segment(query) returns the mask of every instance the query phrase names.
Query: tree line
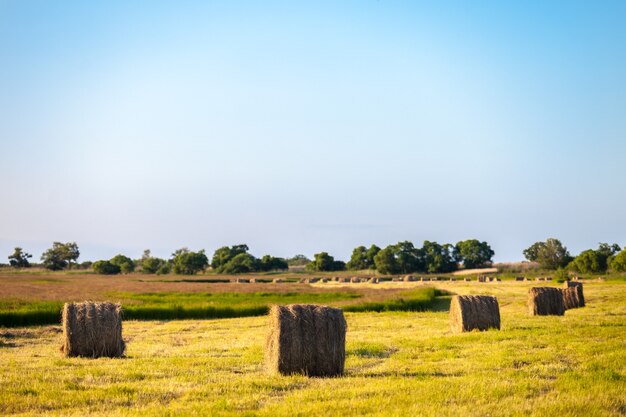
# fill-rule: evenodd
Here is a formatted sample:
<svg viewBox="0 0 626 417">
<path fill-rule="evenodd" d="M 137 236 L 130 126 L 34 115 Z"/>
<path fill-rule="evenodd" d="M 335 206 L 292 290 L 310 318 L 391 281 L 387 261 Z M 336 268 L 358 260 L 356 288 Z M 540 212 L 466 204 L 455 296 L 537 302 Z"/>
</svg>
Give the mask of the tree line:
<svg viewBox="0 0 626 417">
<path fill-rule="evenodd" d="M 545 241 L 536 242 L 528 248 L 523 251 L 525 258 L 530 261 L 538 263 L 541 268 L 552 270 L 567 270 L 576 272 L 589 274 L 598 273 L 604 273 L 610 270 L 617 272 L 626 272 L 626 248 L 622 248 L 617 244 L 599 243 L 598 248 L 585 250 L 575 257 L 571 256 L 566 247 L 557 239 L 550 238 Z"/>
<path fill-rule="evenodd" d="M 119 254 L 108 260 L 78 263 L 80 252 L 76 242 L 56 242 L 41 255 L 41 265 L 52 271 L 75 268 L 92 269 L 97 273 L 107 275 L 133 272 L 137 269 L 150 274 L 176 274 L 191 275 L 209 269 L 217 273 L 232 274 L 254 272 L 285 271 L 291 266 L 305 267 L 308 271 L 371 270 L 386 274 L 431 273 L 449 273 L 461 268 L 470 269 L 492 265 L 494 252 L 488 243 L 473 239 L 469 239 L 452 244 L 424 241 L 422 247 L 416 247 L 411 241 L 404 241 L 382 248 L 375 245 L 355 247 L 348 263 L 336 259 L 327 252 L 316 253 L 312 260 L 301 254 L 288 259 L 266 255 L 258 258 L 249 253 L 249 247 L 245 244 L 220 247 L 209 260 L 204 250 L 192 251 L 185 247 L 174 251 L 168 260 L 155 257 L 146 249 L 140 259 L 135 259 Z M 587 249 L 574 258 L 558 239 L 550 238 L 545 241 L 536 242 L 522 252 L 528 261 L 536 262 L 542 269 L 572 271 L 583 273 L 603 273 L 610 269 L 616 272 L 626 272 L 626 250 L 615 244 L 600 243 L 597 249 Z M 8 258 L 10 265 L 16 268 L 27 268 L 31 266 L 30 260 L 33 256 L 17 246 Z"/>
</svg>

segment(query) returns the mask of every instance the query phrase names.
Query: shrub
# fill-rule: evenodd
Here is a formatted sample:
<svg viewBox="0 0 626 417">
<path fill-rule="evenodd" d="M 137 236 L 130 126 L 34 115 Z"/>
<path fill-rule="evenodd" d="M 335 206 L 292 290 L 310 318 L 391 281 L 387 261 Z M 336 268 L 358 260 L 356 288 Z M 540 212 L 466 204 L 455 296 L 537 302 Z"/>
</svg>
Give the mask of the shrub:
<svg viewBox="0 0 626 417">
<path fill-rule="evenodd" d="M 617 272 L 626 272 L 626 249 L 624 249 L 615 256 L 612 260 L 611 265 L 611 269 Z"/>
<path fill-rule="evenodd" d="M 134 271 L 135 267 L 135 262 L 130 258 L 120 254 L 118 254 L 109 261 L 111 263 L 120 267 L 122 273 L 129 273 Z"/>
<path fill-rule="evenodd" d="M 117 265 L 114 264 L 109 261 L 103 260 L 95 261 L 92 266 L 95 273 L 99 274 L 108 275 L 113 275 L 121 273 L 121 268 Z"/>
<path fill-rule="evenodd" d="M 208 267 L 209 263 L 204 250 L 196 252 L 192 252 L 185 248 L 184 248 L 174 252 L 174 258 L 172 259 L 173 269 L 176 274 L 192 275 L 204 270 Z"/>
<path fill-rule="evenodd" d="M 141 271 L 144 273 L 153 274 L 158 273 L 159 270 L 165 266 L 166 266 L 167 262 L 162 259 L 154 257 L 143 258 L 141 265 Z"/>
</svg>

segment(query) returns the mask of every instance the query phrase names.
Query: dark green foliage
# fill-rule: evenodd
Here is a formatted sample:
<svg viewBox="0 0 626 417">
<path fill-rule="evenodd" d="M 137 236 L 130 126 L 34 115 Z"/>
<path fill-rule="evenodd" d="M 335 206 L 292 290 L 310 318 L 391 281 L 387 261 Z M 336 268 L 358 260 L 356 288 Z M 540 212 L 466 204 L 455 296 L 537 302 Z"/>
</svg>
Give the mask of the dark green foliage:
<svg viewBox="0 0 626 417">
<path fill-rule="evenodd" d="M 395 246 L 391 245 L 378 252 L 374 258 L 376 270 L 381 273 L 386 274 L 394 274 L 399 273 L 399 269 L 398 264 L 395 257 L 394 251 L 394 247 Z"/>
<path fill-rule="evenodd" d="M 426 259 L 424 249 L 415 248 L 412 242 L 408 241 L 404 241 L 394 245 L 390 245 L 378 252 L 374 259 L 376 268 L 379 272 L 387 274 L 408 273 L 422 271 L 426 271 Z"/>
<path fill-rule="evenodd" d="M 300 254 L 299 254 L 287 259 L 288 266 L 305 266 L 312 261 L 304 255 Z"/>
<path fill-rule="evenodd" d="M 112 262 L 104 260 L 100 260 L 93 263 L 92 267 L 94 272 L 98 274 L 109 275 L 113 275 L 121 273 L 121 269 L 119 265 L 113 264 Z"/>
<path fill-rule="evenodd" d="M 453 254 L 457 263 L 462 263 L 466 269 L 476 268 L 486 266 L 492 264 L 492 258 L 495 254 L 494 252 L 487 242 L 481 242 L 475 239 L 468 240 L 457 242 L 454 248 Z"/>
<path fill-rule="evenodd" d="M 234 257 L 240 254 L 245 254 L 249 250 L 248 246 L 244 244 L 242 244 L 229 247 L 225 246 L 216 250 L 211 261 L 211 268 L 218 272 L 224 272 L 224 269 L 227 263 L 231 261 Z"/>
<path fill-rule="evenodd" d="M 424 254 L 427 272 L 432 273 L 445 273 L 453 271 L 457 269 L 457 264 L 454 259 L 453 254 L 453 246 L 449 244 L 440 245 L 436 242 L 424 241 L 422 249 L 423 254 Z"/>
<path fill-rule="evenodd" d="M 306 265 L 306 269 L 310 271 L 337 271 L 345 269 L 345 263 L 341 261 L 335 261 L 334 257 L 330 256 L 327 252 L 321 252 L 314 255 L 314 260 Z"/>
<path fill-rule="evenodd" d="M 189 275 L 193 275 L 206 269 L 209 264 L 208 259 L 203 249 L 197 252 L 190 251 L 186 248 L 182 248 L 174 252 L 172 260 L 173 270 L 175 274 Z"/>
<path fill-rule="evenodd" d="M 275 257 L 268 255 L 263 256 L 258 264 L 259 271 L 267 271 L 284 270 L 288 270 L 289 266 L 286 260 L 282 258 Z"/>
<path fill-rule="evenodd" d="M 44 267 L 50 270 L 60 270 L 66 268 L 66 267 L 71 268 L 72 262 L 76 262 L 80 254 L 77 244 L 74 242 L 63 243 L 59 242 L 54 242 L 52 247 L 43 253 L 41 259 Z"/>
<path fill-rule="evenodd" d="M 566 247 L 557 239 L 550 238 L 543 242 L 537 242 L 523 251 L 524 256 L 530 261 L 539 263 L 543 268 L 550 269 L 555 269 L 567 266 L 572 259 Z"/>
<path fill-rule="evenodd" d="M 120 267 L 122 273 L 129 273 L 134 271 L 135 267 L 135 262 L 130 258 L 120 254 L 118 254 L 109 261 L 111 263 Z"/>
<path fill-rule="evenodd" d="M 378 253 L 381 249 L 375 245 L 371 245 L 369 249 L 364 246 L 360 246 L 354 249 L 350 261 L 346 264 L 347 269 L 354 270 L 358 270 L 371 269 L 375 268 L 374 258 Z"/>
<path fill-rule="evenodd" d="M 570 267 L 575 270 L 581 273 L 602 273 L 606 272 L 609 266 L 610 260 L 614 255 L 616 253 L 620 251 L 620 247 L 616 244 L 610 245 L 606 243 L 600 243 L 598 249 L 596 250 L 589 249 L 582 252 L 571 262 Z"/>
<path fill-rule="evenodd" d="M 220 272 L 228 274 L 232 274 L 253 272 L 258 270 L 258 260 L 253 256 L 247 253 L 239 253 L 225 264 L 221 268 Z"/>
<path fill-rule="evenodd" d="M 15 247 L 13 254 L 8 257 L 9 263 L 12 267 L 19 268 L 26 268 L 30 266 L 29 258 L 32 258 L 32 255 L 23 251 L 21 247 Z"/>
<path fill-rule="evenodd" d="M 616 272 L 626 272 L 626 247 L 625 249 L 618 253 L 612 260 L 610 265 L 612 270 Z"/>
<path fill-rule="evenodd" d="M 166 261 L 162 259 L 150 256 L 142 259 L 141 264 L 141 272 L 149 274 L 155 274 L 162 268 L 167 265 Z"/>
</svg>

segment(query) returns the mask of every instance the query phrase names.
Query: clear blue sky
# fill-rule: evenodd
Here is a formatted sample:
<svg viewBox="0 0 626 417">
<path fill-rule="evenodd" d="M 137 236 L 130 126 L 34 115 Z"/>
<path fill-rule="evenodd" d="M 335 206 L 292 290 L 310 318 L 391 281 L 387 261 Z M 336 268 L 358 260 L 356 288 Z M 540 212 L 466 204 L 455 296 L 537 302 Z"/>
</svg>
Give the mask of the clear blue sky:
<svg viewBox="0 0 626 417">
<path fill-rule="evenodd" d="M 490 242 L 499 261 L 522 260 L 522 250 L 536 241 L 556 236 L 574 253 L 604 242 L 626 244 L 626 1 L 422 2 L 378 1 L 260 2 L 52 1 L 0 0 L 0 263 L 17 244 L 38 256 L 53 241 L 76 241 L 82 249 L 81 260 L 107 258 L 120 252 L 136 257 L 146 248 L 163 257 L 182 246 L 214 252 L 216 247 L 247 242 L 253 254 L 287 256 L 324 250 L 346 261 L 354 246 L 375 243 L 382 246 L 402 240 L 452 242 L 472 237 Z"/>
</svg>

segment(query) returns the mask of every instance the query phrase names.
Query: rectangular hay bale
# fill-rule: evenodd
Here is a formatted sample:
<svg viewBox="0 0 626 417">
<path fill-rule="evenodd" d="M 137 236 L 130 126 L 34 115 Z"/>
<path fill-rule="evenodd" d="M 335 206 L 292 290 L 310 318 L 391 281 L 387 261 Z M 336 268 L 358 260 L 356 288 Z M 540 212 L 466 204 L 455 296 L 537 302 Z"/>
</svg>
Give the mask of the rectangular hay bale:
<svg viewBox="0 0 626 417">
<path fill-rule="evenodd" d="M 62 322 L 64 342 L 61 349 L 65 356 L 72 357 L 76 356 L 93 358 L 106 357 L 114 358 L 123 356 L 125 349 L 125 343 L 122 337 L 122 310 L 121 305 L 108 302 L 97 303 L 93 302 L 83 302 L 81 303 L 65 303 L 62 313 Z"/>
<path fill-rule="evenodd" d="M 310 376 L 338 376 L 343 374 L 345 361 L 345 339 L 347 326 L 342 309 L 316 305 L 295 305 L 273 306 L 269 312 L 270 321 L 269 331 L 266 342 L 265 352 L 266 366 L 269 372 L 287 375 L 292 374 L 302 374 Z"/>
<path fill-rule="evenodd" d="M 565 306 L 566 309 L 577 308 L 585 306 L 585 301 L 583 291 L 583 283 L 576 281 L 567 281 L 563 283 L 563 294 Z M 572 294 L 575 290 L 576 295 Z"/>
<path fill-rule="evenodd" d="M 564 315 L 565 309 L 563 298 L 563 295 L 560 289 L 552 287 L 534 287 L 529 290 L 527 302 L 528 312 L 531 315 Z"/>
<path fill-rule="evenodd" d="M 483 331 L 492 328 L 500 330 L 500 318 L 499 305 L 496 297 L 488 296 L 457 295 L 452 298 L 450 309 L 450 325 L 453 333 L 467 332 L 476 329 Z"/>
</svg>

